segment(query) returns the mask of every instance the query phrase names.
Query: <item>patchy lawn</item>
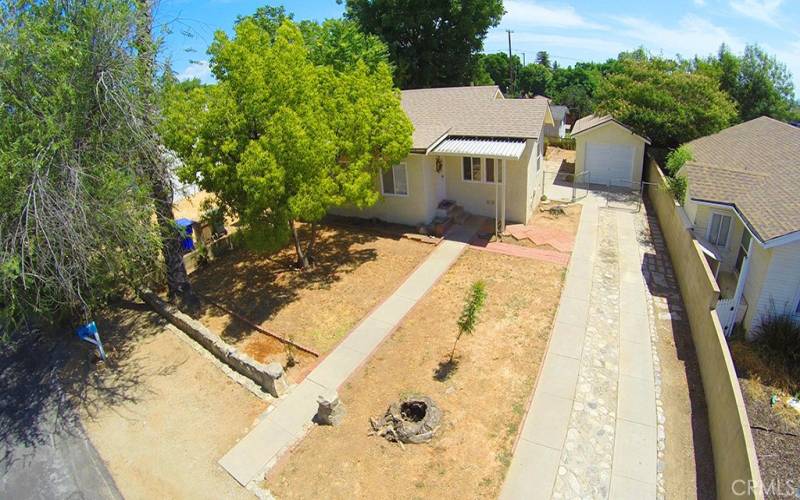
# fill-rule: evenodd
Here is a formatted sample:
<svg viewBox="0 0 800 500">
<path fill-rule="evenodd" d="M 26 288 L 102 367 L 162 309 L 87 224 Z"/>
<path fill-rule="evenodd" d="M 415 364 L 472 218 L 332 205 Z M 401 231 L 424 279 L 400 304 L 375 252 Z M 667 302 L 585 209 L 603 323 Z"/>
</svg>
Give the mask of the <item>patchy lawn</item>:
<svg viewBox="0 0 800 500">
<path fill-rule="evenodd" d="M 773 491 L 765 491 L 765 498 L 780 498 L 778 487 L 784 487 L 789 480 L 797 482 L 797 471 L 800 471 L 800 414 L 786 404 L 786 400 L 796 391 L 800 390 L 800 381 L 786 371 L 781 364 L 772 360 L 754 344 L 741 340 L 734 340 L 730 345 L 751 427 L 762 478 L 765 488 L 773 484 Z M 774 394 L 779 398 L 774 407 L 769 402 Z"/>
<path fill-rule="evenodd" d="M 469 249 L 417 305 L 367 363 L 346 382 L 339 392 L 348 414 L 338 427 L 317 427 L 272 471 L 265 484 L 278 498 L 428 498 L 446 493 L 453 498 L 485 498 L 497 496 L 511 458 L 511 451 L 547 345 L 564 278 L 563 267 L 544 262 Z M 380 437 L 368 436 L 370 417 L 381 417 L 392 401 L 414 393 L 428 395 L 443 409 L 442 426 L 429 444 L 399 446 Z M 462 338 L 457 349 L 458 368 L 443 383 L 435 379 L 436 370 L 447 358 L 457 332 L 456 323 L 468 288 L 478 278 L 486 281 L 487 300 L 475 333 Z"/>
<path fill-rule="evenodd" d="M 319 229 L 316 254 L 316 267 L 303 273 L 294 269 L 295 255 L 292 244 L 272 255 L 259 254 L 243 249 L 233 251 L 192 275 L 193 285 L 198 292 L 266 329 L 322 353 L 329 352 L 355 324 L 394 290 L 435 246 L 424 243 L 345 228 L 324 226 Z M 198 317 L 205 325 L 261 362 L 277 361 L 285 365 L 287 352 L 284 344 L 258 331 L 207 302 Z M 309 369 L 315 358 L 296 349 L 293 354 L 299 365 L 288 373 L 295 380 Z"/>
<path fill-rule="evenodd" d="M 249 498 L 249 494 L 217 464 L 217 460 L 244 435 L 268 405 L 229 378 L 212 362 L 164 326 L 156 314 L 143 307 L 117 313 L 111 322 L 101 324 L 105 345 L 110 352 L 109 366 L 99 365 L 93 374 L 94 386 L 103 386 L 103 392 L 114 392 L 114 401 L 88 406 L 82 419 L 88 435 L 111 472 L 118 487 L 126 498 Z"/>
</svg>

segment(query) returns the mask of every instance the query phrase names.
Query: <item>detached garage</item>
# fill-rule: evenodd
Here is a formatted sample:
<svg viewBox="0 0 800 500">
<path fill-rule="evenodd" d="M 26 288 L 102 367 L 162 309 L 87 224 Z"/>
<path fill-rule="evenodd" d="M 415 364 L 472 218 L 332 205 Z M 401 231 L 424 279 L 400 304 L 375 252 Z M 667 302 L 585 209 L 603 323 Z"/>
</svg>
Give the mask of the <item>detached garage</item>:
<svg viewBox="0 0 800 500">
<path fill-rule="evenodd" d="M 637 135 L 628 127 L 609 116 L 598 117 L 593 114 L 579 120 L 574 124 L 572 134 L 576 141 L 576 158 L 575 173 L 577 182 L 638 189 L 642 175 L 645 144 L 651 144 L 647 138 Z"/>
</svg>

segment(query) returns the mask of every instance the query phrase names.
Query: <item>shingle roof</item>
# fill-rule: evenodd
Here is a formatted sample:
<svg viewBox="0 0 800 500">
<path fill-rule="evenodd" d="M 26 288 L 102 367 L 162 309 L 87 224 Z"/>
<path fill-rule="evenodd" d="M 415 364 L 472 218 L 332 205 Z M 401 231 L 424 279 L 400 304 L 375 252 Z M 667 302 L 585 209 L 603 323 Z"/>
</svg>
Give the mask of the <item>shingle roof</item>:
<svg viewBox="0 0 800 500">
<path fill-rule="evenodd" d="M 641 136 L 632 130 L 631 128 L 615 119 L 610 115 L 599 116 L 591 114 L 576 121 L 571 130 L 571 135 L 574 136 L 593 128 L 598 127 L 607 123 L 615 123 L 628 130 L 633 134 L 642 139 L 647 143 L 650 144 L 649 138 Z"/>
<path fill-rule="evenodd" d="M 476 137 L 538 138 L 548 111 L 548 103 L 546 98 L 523 99 L 504 99 L 497 86 L 479 86 L 408 90 L 402 92 L 402 106 L 414 126 L 413 141 L 413 150 L 426 150 L 444 135 Z"/>
<path fill-rule="evenodd" d="M 767 117 L 760 117 L 693 141 L 686 145 L 693 151 L 693 159 L 683 168 L 687 172 L 689 197 L 693 199 L 734 205 L 758 238 L 763 242 L 800 230 L 800 143 L 800 129 Z"/>
</svg>

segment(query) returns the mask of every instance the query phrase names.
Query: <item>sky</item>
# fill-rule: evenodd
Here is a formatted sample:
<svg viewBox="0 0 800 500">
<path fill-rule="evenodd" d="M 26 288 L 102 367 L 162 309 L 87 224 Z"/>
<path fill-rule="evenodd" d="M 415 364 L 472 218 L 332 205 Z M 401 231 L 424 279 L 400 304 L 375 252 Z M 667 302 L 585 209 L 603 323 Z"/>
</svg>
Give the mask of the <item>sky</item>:
<svg viewBox="0 0 800 500">
<path fill-rule="evenodd" d="M 672 57 L 679 54 L 685 57 L 715 53 L 723 41 L 739 54 L 747 43 L 757 43 L 788 66 L 800 96 L 800 0 L 666 0 L 658 1 L 636 0 L 504 0 L 506 13 L 498 26 L 488 33 L 484 45 L 485 52 L 508 52 L 507 30 L 512 30 L 512 51 L 531 62 L 537 51 L 545 50 L 564 67 L 579 61 L 602 61 L 616 56 L 619 52 L 643 46 L 652 53 Z M 155 17 L 161 25 L 169 27 L 161 57 L 169 58 L 180 79 L 197 78 L 207 82 L 212 80 L 206 50 L 216 30 L 231 31 L 237 16 L 250 14 L 262 5 L 283 5 L 299 19 L 321 20 L 342 15 L 344 7 L 333 0 L 287 0 L 283 2 L 238 0 L 161 0 Z"/>
</svg>

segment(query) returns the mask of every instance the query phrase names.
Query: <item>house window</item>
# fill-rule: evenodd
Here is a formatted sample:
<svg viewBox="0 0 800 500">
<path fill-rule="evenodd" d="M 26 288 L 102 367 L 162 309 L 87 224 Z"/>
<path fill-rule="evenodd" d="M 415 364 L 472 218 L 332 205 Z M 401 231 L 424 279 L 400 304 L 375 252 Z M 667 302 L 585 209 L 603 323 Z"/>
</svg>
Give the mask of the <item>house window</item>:
<svg viewBox="0 0 800 500">
<path fill-rule="evenodd" d="M 708 238 L 709 242 L 717 246 L 722 247 L 726 247 L 731 224 L 731 216 L 716 213 L 712 215 L 711 224 L 709 230 Z"/>
<path fill-rule="evenodd" d="M 744 229 L 735 265 L 735 271 L 740 274 L 744 261 L 748 255 L 748 253 L 751 237 L 749 231 L 746 229 Z"/>
<path fill-rule="evenodd" d="M 383 195 L 399 195 L 404 196 L 408 194 L 407 173 L 406 164 L 398 164 L 383 172 L 381 177 L 382 191 Z"/>
<path fill-rule="evenodd" d="M 477 157 L 464 157 L 462 163 L 462 168 L 463 180 L 467 181 L 478 182 L 482 182 L 482 177 L 481 173 L 482 169 L 481 163 L 481 159 Z"/>
<path fill-rule="evenodd" d="M 484 160 L 485 173 L 484 177 L 487 183 L 503 182 L 502 175 L 502 171 L 503 165 L 502 160 L 497 160 L 490 158 Z M 497 171 L 497 181 L 495 181 L 495 164 Z"/>
</svg>

